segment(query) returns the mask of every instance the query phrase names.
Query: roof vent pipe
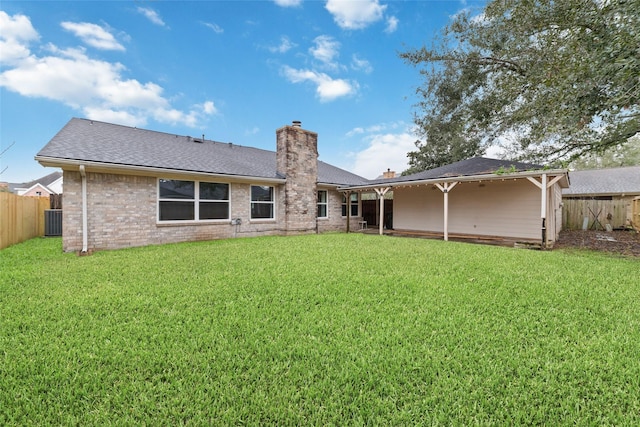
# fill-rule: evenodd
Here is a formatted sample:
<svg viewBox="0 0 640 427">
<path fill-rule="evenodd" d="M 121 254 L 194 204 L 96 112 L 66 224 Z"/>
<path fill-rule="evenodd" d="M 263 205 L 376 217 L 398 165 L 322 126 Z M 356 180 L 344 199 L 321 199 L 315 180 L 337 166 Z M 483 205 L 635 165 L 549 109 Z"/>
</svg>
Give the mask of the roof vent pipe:
<svg viewBox="0 0 640 427">
<path fill-rule="evenodd" d="M 295 120 L 292 122 L 292 126 L 295 127 L 301 127 L 301 121 Z"/>
</svg>

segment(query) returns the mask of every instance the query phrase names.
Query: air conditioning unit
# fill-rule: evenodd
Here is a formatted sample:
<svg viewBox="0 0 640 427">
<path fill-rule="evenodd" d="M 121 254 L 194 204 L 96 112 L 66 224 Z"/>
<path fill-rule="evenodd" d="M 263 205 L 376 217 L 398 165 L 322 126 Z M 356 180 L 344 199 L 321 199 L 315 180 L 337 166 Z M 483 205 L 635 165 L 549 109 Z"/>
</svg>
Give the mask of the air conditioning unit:
<svg viewBox="0 0 640 427">
<path fill-rule="evenodd" d="M 45 236 L 62 236 L 62 209 L 54 209 L 52 210 L 45 210 Z"/>
</svg>

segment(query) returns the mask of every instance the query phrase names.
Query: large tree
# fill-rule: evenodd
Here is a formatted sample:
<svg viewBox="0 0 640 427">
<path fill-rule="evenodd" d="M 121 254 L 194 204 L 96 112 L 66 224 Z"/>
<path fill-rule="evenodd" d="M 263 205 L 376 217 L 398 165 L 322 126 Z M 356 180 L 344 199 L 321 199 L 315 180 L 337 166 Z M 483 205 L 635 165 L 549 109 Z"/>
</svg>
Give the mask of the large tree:
<svg viewBox="0 0 640 427">
<path fill-rule="evenodd" d="M 626 144 L 610 149 L 603 153 L 592 153 L 576 159 L 569 164 L 569 167 L 577 170 L 609 168 L 631 166 L 640 166 L 640 133 L 628 140 Z"/>
<path fill-rule="evenodd" d="M 602 153 L 619 146 L 640 131 L 640 0 L 498 0 L 489 2 L 481 13 L 474 15 L 469 11 L 458 14 L 445 28 L 430 48 L 424 47 L 399 53 L 406 62 L 419 68 L 424 80 L 417 89 L 418 101 L 414 119 L 418 136 L 417 150 L 408 154 L 411 173 L 481 154 L 491 145 L 501 145 L 512 159 L 552 163 L 567 162 L 589 153 Z"/>
</svg>

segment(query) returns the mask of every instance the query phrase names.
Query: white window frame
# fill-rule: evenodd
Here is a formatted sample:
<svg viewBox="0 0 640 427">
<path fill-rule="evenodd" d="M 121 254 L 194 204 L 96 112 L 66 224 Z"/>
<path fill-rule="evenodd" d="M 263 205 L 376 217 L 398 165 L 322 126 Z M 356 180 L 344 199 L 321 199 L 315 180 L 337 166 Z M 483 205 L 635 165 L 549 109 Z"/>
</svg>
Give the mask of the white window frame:
<svg viewBox="0 0 640 427">
<path fill-rule="evenodd" d="M 183 179 L 163 178 L 158 178 L 157 183 L 157 223 L 162 224 L 204 223 L 229 222 L 231 214 L 231 192 L 232 190 L 231 183 L 225 182 L 217 182 L 211 181 Z M 179 181 L 192 182 L 194 185 L 194 198 L 190 199 L 164 198 L 160 198 L 160 183 L 162 180 L 171 181 Z M 161 220 L 161 202 L 178 202 L 189 202 L 194 204 L 194 219 L 181 219 Z M 200 199 L 200 183 L 205 183 L 227 185 L 228 189 L 228 200 Z M 209 203 L 227 203 L 228 207 L 227 212 L 227 218 L 207 219 L 200 219 L 200 202 Z"/>
<path fill-rule="evenodd" d="M 350 194 L 349 200 L 355 195 L 356 199 L 355 201 L 351 200 L 351 203 L 347 204 L 346 200 L 347 200 L 345 193 L 342 194 L 341 214 L 343 210 L 345 213 L 350 212 L 343 209 L 346 205 L 348 210 L 350 208 L 356 207 L 356 212 L 355 216 L 352 212 L 353 209 L 351 209 L 351 215 L 342 215 L 343 218 L 346 218 L 347 216 L 354 217 L 360 217 L 360 194 L 355 192 Z"/>
<path fill-rule="evenodd" d="M 249 190 L 249 214 L 251 222 L 272 222 L 276 220 L 276 202 L 277 196 L 276 191 L 276 187 L 272 185 L 251 184 Z M 253 203 L 258 204 L 271 205 L 272 207 L 271 211 L 273 215 L 269 218 L 253 218 Z M 270 188 L 272 200 L 268 201 L 253 201 L 253 187 Z"/>
<path fill-rule="evenodd" d="M 329 195 L 328 190 L 317 190 L 317 213 L 319 210 L 320 206 L 324 206 L 325 214 L 324 216 L 319 216 L 321 215 L 317 214 L 317 218 L 320 219 L 328 219 L 329 215 Z M 325 202 L 321 202 L 320 199 L 319 195 L 321 192 L 325 194 L 324 201 Z"/>
</svg>

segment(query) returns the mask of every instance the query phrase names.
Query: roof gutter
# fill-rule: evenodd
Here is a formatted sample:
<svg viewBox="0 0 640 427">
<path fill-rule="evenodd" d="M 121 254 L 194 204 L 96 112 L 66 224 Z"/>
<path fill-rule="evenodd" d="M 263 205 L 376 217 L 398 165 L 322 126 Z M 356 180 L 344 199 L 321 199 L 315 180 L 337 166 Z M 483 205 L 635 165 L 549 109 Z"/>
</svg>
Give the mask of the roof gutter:
<svg viewBox="0 0 640 427">
<path fill-rule="evenodd" d="M 245 182 L 254 182 L 258 181 L 268 183 L 273 183 L 278 184 L 285 183 L 287 179 L 255 176 L 210 173 L 194 171 L 187 171 L 179 169 L 171 169 L 156 167 L 140 166 L 119 164 L 91 161 L 84 161 L 72 159 L 63 159 L 54 157 L 42 156 L 35 156 L 35 160 L 45 167 L 73 168 L 74 169 L 82 167 L 96 169 L 107 169 L 113 173 L 142 172 L 148 175 L 165 175 L 169 174 L 173 175 L 194 176 L 213 178 L 222 178 Z"/>
<path fill-rule="evenodd" d="M 426 185 L 439 183 L 460 182 L 486 181 L 493 180 L 503 180 L 542 176 L 543 174 L 550 175 L 567 175 L 567 187 L 568 185 L 568 170 L 560 169 L 550 170 L 528 171 L 506 174 L 496 174 L 466 175 L 416 180 L 381 182 L 370 184 L 355 186 L 342 186 L 338 187 L 338 191 L 347 191 L 345 190 L 355 191 L 372 190 L 376 188 L 382 188 L 387 187 L 392 188 L 419 185 Z"/>
</svg>

